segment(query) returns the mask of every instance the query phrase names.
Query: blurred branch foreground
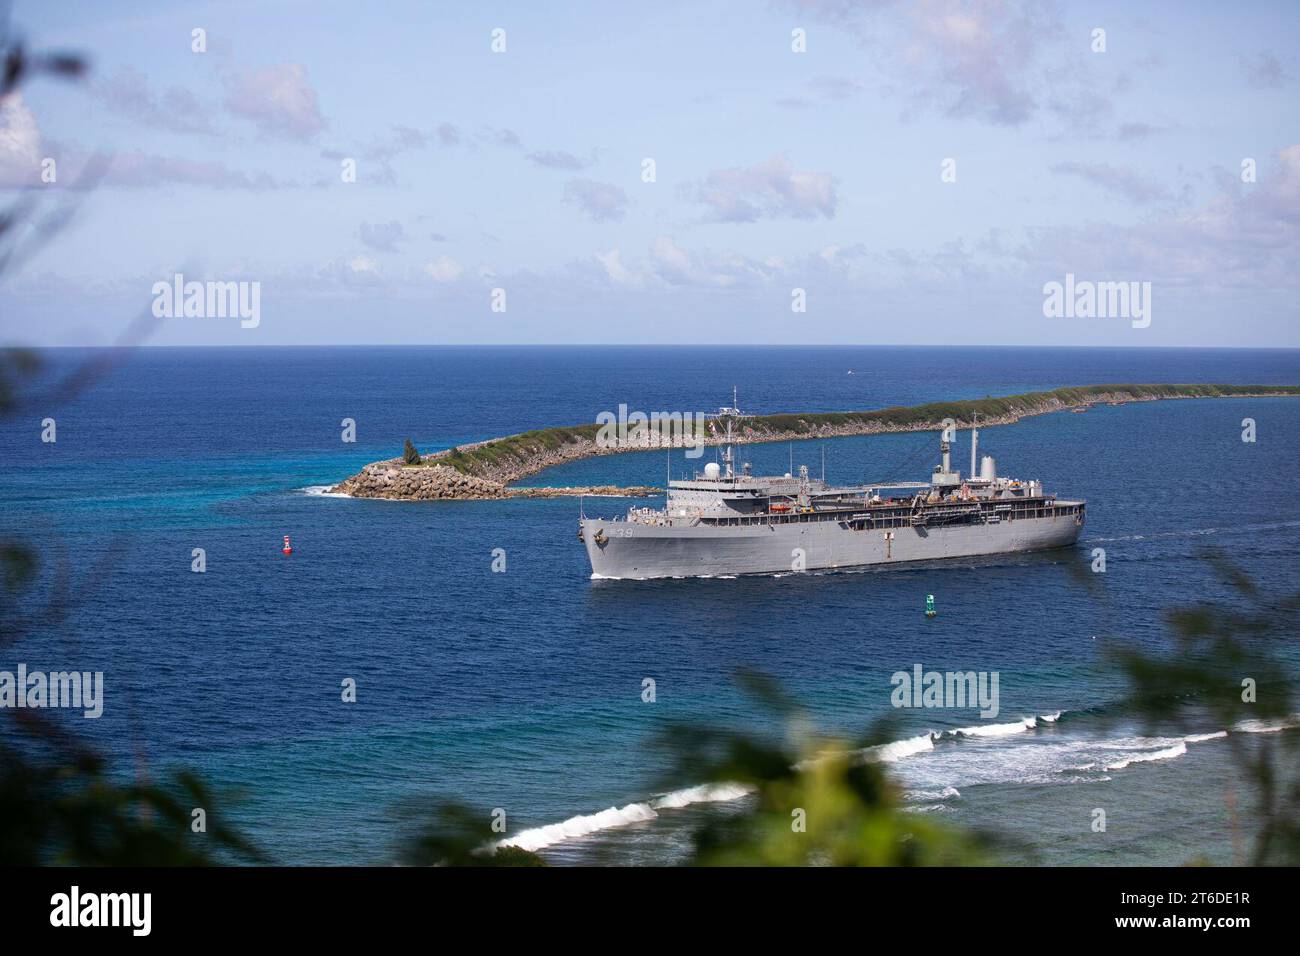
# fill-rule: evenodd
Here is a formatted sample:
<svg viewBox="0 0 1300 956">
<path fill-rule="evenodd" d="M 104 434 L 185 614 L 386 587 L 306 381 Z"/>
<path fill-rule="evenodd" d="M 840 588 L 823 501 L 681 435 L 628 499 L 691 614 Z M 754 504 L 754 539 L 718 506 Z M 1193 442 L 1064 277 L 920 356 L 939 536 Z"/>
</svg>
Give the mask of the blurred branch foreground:
<svg viewBox="0 0 1300 956">
<path fill-rule="evenodd" d="M 1118 649 L 1116 659 L 1130 681 L 1132 706 L 1150 728 L 1177 725 L 1191 714 L 1229 731 L 1226 739 L 1238 774 L 1236 780 L 1213 781 L 1224 786 L 1231 804 L 1236 782 L 1251 789 L 1257 797 L 1254 812 L 1247 817 L 1257 826 L 1249 862 L 1254 865 L 1296 865 L 1300 859 L 1300 731 L 1296 727 L 1297 702 L 1295 676 L 1279 658 L 1279 649 L 1295 650 L 1300 591 L 1291 591 L 1275 602 L 1267 601 L 1255 583 L 1215 552 L 1208 552 L 1205 559 L 1216 567 L 1236 600 L 1205 603 L 1169 612 L 1168 617 L 1174 643 L 1168 654 L 1153 657 L 1129 646 Z M 1268 733 L 1239 733 L 1235 730 L 1277 729 Z"/>
<path fill-rule="evenodd" d="M 125 786 L 110 771 L 104 759 L 38 710 L 5 708 L 0 727 L 0 865 L 78 864 L 83 865 L 200 865 L 225 860 L 263 861 L 264 855 L 222 821 L 208 786 L 192 774 L 180 772 L 160 786 L 141 781 Z M 49 632 L 66 617 L 77 589 L 64 562 L 54 570 L 48 588 L 40 589 L 43 568 L 49 563 L 38 549 L 25 540 L 0 536 L 0 652 L 7 658 L 21 636 L 39 629 Z M 66 226 L 72 212 L 68 204 L 43 217 L 37 215 L 40 199 L 30 190 L 0 213 L 0 280 Z M 78 54 L 31 54 L 16 38 L 7 20 L 7 6 L 0 14 L 0 105 L 16 94 L 22 85 L 42 75 L 77 80 L 87 74 L 87 61 Z M 35 351 L 12 346 L 0 349 L 0 417 L 11 417 L 28 408 L 41 363 Z M 103 362 L 92 360 L 74 370 L 51 394 L 41 394 L 42 407 L 53 408 L 92 383 Z M 200 836 L 192 831 L 193 809 L 205 808 L 205 833 Z M 133 344 L 144 334 L 139 320 L 128 325 L 125 344 Z M 84 178 L 71 192 L 88 188 Z M 91 162 L 92 179 L 99 164 Z"/>
</svg>

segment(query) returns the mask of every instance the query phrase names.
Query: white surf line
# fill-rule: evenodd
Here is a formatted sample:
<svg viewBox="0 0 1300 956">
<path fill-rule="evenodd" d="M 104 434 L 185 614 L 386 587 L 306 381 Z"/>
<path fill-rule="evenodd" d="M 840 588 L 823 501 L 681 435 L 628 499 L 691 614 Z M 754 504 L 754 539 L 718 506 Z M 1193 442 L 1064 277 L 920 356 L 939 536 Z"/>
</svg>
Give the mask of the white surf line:
<svg viewBox="0 0 1300 956">
<path fill-rule="evenodd" d="M 917 736 L 885 744 L 868 747 L 854 752 L 854 756 L 866 761 L 885 763 L 891 763 L 922 752 L 933 750 L 934 742 L 939 737 L 939 732 L 931 730 Z M 820 758 L 815 757 L 798 765 L 798 769 Z"/>
<path fill-rule="evenodd" d="M 920 735 L 885 744 L 871 746 L 854 752 L 860 759 L 885 763 L 892 763 L 910 756 L 932 750 L 937 742 L 967 738 L 1008 736 L 1036 729 L 1039 725 L 1053 724 L 1061 718 L 1063 711 L 1031 717 L 1025 717 L 1011 723 L 980 725 L 940 730 L 929 730 Z M 812 757 L 796 766 L 801 768 L 820 758 Z"/>
<path fill-rule="evenodd" d="M 340 492 L 332 492 L 328 490 L 335 485 L 320 485 L 318 486 L 310 486 L 294 489 L 296 493 L 314 497 L 333 498 L 343 498 L 361 501 L 389 502 L 398 503 L 423 503 L 427 499 L 405 498 L 360 497 Z"/>
<path fill-rule="evenodd" d="M 506 837 L 492 845 L 492 849 L 511 846 L 534 852 L 567 840 L 654 819 L 659 816 L 658 810 L 679 809 L 697 803 L 728 802 L 741 798 L 754 790 L 751 786 L 735 783 L 697 785 L 668 793 L 648 801 L 629 804 L 623 807 L 612 807 L 596 813 L 575 816 L 559 823 L 528 829 L 513 837 Z"/>
<path fill-rule="evenodd" d="M 1134 751 L 1127 756 L 1117 761 L 1099 766 L 1097 762 L 1092 762 L 1085 765 L 1063 768 L 1065 772 L 1084 771 L 1106 772 L 1125 769 L 1134 764 L 1158 761 L 1180 757 L 1187 753 L 1187 745 L 1225 738 L 1230 734 L 1227 730 L 1187 735 L 1167 746 L 1145 751 L 1137 749 L 1138 745 L 1120 746 L 1118 741 L 1111 744 L 1114 749 L 1122 749 Z M 1284 727 L 1269 727 L 1258 731 L 1233 731 L 1238 732 L 1270 732 L 1275 729 L 1288 729 Z M 1102 741 L 1097 745 L 1105 748 L 1106 742 Z"/>
<path fill-rule="evenodd" d="M 1239 722 L 1232 727 L 1233 733 L 1273 733 L 1291 729 L 1300 728 L 1300 714 L 1293 714 L 1288 717 L 1271 722 L 1255 719 L 1244 720 Z"/>
<path fill-rule="evenodd" d="M 597 813 L 572 817 L 565 821 L 527 830 L 514 837 L 508 837 L 493 844 L 492 849 L 510 846 L 533 852 L 569 839 L 652 819 L 659 815 L 647 803 L 633 803 L 621 808 L 612 807 Z"/>
<path fill-rule="evenodd" d="M 1146 753 L 1138 753 L 1102 767 L 1102 771 L 1112 771 L 1124 769 L 1135 763 L 1149 762 L 1175 758 L 1187 754 L 1187 749 L 1185 741 L 1181 741 L 1171 747 Z"/>
<path fill-rule="evenodd" d="M 1027 717 L 1011 723 L 979 725 L 944 730 L 941 736 L 946 737 L 997 737 L 1008 736 L 1037 728 L 1039 717 Z"/>
<path fill-rule="evenodd" d="M 353 496 L 344 493 L 337 493 L 329 491 L 335 485 L 316 485 L 294 489 L 299 493 L 310 496 L 340 498 L 349 498 Z"/>
<path fill-rule="evenodd" d="M 1107 765 L 1100 769 L 1107 771 L 1124 769 L 1133 764 L 1171 759 L 1185 755 L 1187 751 L 1187 744 L 1225 738 L 1229 735 L 1229 731 L 1221 730 L 1215 732 L 1187 735 L 1179 742 L 1169 747 L 1145 753 L 1139 753 L 1112 764 Z M 1231 729 L 1231 733 L 1271 733 L 1300 728 L 1300 714 L 1294 714 L 1286 718 L 1270 722 L 1252 719 L 1238 722 Z"/>
<path fill-rule="evenodd" d="M 949 799 L 961 798 L 961 793 L 956 787 L 946 786 L 939 790 L 928 790 L 920 789 L 903 791 L 903 799 L 920 802 L 932 801 L 941 801 Z"/>
<path fill-rule="evenodd" d="M 695 803 L 722 802 L 730 802 L 754 791 L 752 786 L 736 783 L 726 783 L 722 784 L 704 784 L 669 793 L 651 802 L 652 809 L 678 809 Z"/>
</svg>

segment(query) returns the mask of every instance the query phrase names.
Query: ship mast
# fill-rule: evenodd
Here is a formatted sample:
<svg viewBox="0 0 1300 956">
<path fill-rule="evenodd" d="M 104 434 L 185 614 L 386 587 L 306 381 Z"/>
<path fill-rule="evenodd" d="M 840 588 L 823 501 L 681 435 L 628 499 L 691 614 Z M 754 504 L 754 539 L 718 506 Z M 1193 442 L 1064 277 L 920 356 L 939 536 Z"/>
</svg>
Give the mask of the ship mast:
<svg viewBox="0 0 1300 956">
<path fill-rule="evenodd" d="M 971 464 L 970 468 L 969 479 L 973 480 L 977 475 L 977 453 L 978 431 L 977 426 L 978 412 L 972 412 L 971 437 Z"/>
<path fill-rule="evenodd" d="M 728 415 L 727 422 L 726 446 L 724 455 L 725 469 L 725 476 L 729 479 L 733 477 L 732 434 L 732 419 Z"/>
<path fill-rule="evenodd" d="M 728 408 L 724 408 L 720 411 L 726 419 L 726 426 L 725 451 L 723 457 L 723 461 L 725 465 L 725 478 L 734 479 L 732 440 L 732 426 L 734 418 L 739 415 L 737 391 L 737 387 L 733 384 L 733 405 Z"/>
</svg>

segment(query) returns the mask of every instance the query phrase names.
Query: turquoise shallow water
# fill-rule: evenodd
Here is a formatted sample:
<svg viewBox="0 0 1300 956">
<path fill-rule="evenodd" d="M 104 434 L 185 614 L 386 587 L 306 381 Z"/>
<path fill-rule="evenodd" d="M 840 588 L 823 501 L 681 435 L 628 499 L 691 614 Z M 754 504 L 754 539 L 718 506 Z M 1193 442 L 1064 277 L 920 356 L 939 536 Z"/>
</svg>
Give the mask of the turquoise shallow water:
<svg viewBox="0 0 1300 956">
<path fill-rule="evenodd" d="M 1062 720 L 991 738 L 945 737 L 891 764 L 919 810 L 1022 837 L 1039 862 L 1177 862 L 1194 852 L 1230 860 L 1232 827 L 1225 809 L 1226 749 L 1219 738 L 1180 744 L 1173 733 L 1146 734 L 1110 708 L 1124 690 L 1096 637 L 1116 634 L 1152 647 L 1163 641 L 1163 610 L 1217 591 L 1202 550 L 1214 545 L 1255 576 L 1268 596 L 1296 587 L 1300 505 L 1293 492 L 1300 409 L 1295 399 L 1178 400 L 1047 416 L 984 431 L 981 444 L 1005 473 L 1042 479 L 1050 490 L 1089 499 L 1089 521 L 1077 550 L 887 571 L 713 581 L 592 582 L 576 537 L 575 500 L 438 503 L 352 501 L 303 493 L 397 452 L 406 436 L 428 449 L 537 426 L 582 422 L 625 401 L 633 408 L 699 410 L 723 403 L 736 382 L 743 407 L 759 412 L 861 408 L 1109 381 L 1300 382 L 1296 352 L 898 349 L 502 349 L 152 350 L 136 354 L 76 401 L 0 425 L 2 531 L 42 542 L 50 559 L 72 569 L 79 599 L 68 621 L 26 637 L 0 665 L 105 670 L 108 700 L 104 718 L 75 724 L 126 767 L 188 765 L 243 795 L 237 821 L 279 861 L 380 862 L 396 855 L 402 801 L 453 798 L 484 811 L 507 808 L 512 833 L 641 802 L 690 781 L 669 781 L 657 736 L 679 719 L 769 726 L 766 715 L 735 688 L 736 670 L 753 667 L 777 678 L 823 729 L 854 734 L 882 715 L 898 717 L 900 739 L 982 723 L 973 711 L 893 712 L 889 675 L 912 666 L 1000 671 L 1002 723 L 1064 712 Z M 836 480 L 925 476 L 936 437 L 915 433 L 795 444 L 794 457 Z M 548 843 L 554 860 L 673 861 L 705 804 L 657 809 L 657 818 Z M 632 454 L 585 461 L 547 472 L 538 484 L 659 484 L 665 458 Z M 1077 814 L 1103 800 L 1121 809 L 1111 842 L 1089 840 Z M 1109 567 L 1096 594 L 1080 586 L 1076 571 L 1093 547 L 1106 547 Z M 786 471 L 790 448 L 782 444 L 745 449 L 757 471 Z M 39 443 L 39 420 L 58 417 L 59 443 Z M 341 418 L 357 419 L 358 443 L 339 442 Z M 340 703 L 341 678 L 357 679 L 358 703 Z M 191 548 L 207 550 L 207 573 L 189 573 Z M 643 677 L 656 678 L 658 702 L 641 703 Z M 1258 421 L 1257 443 L 1239 440 L 1245 416 Z M 506 548 L 508 572 L 491 572 L 491 551 Z M 588 511 L 623 509 L 627 501 L 587 501 Z M 925 594 L 935 594 L 940 617 L 922 617 Z M 50 353 L 55 368 L 77 361 L 76 353 Z M 278 553 L 284 533 L 295 542 L 292 559 Z"/>
</svg>

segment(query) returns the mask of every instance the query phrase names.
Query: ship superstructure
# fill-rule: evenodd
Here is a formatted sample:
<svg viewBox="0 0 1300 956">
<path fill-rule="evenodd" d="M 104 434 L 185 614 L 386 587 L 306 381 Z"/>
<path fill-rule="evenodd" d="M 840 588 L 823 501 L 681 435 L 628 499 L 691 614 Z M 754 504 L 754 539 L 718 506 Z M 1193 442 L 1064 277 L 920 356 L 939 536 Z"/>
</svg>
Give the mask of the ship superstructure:
<svg viewBox="0 0 1300 956">
<path fill-rule="evenodd" d="M 633 507 L 625 515 L 607 519 L 581 516 L 579 534 L 586 547 L 594 578 L 660 578 L 795 572 L 931 560 L 1062 547 L 1075 543 L 1085 518 L 1084 500 L 1063 500 L 1045 492 L 1040 481 L 1001 477 L 991 455 L 978 459 L 978 429 L 971 427 L 971 469 L 966 475 L 953 468 L 951 442 L 955 428 L 940 433 L 940 459 L 927 482 L 882 482 L 838 487 L 810 476 L 807 466 L 781 476 L 755 476 L 747 463 L 735 469 L 731 427 L 743 417 L 734 400 L 714 417 L 727 428 L 722 454 L 691 479 L 669 480 L 664 509 Z"/>
</svg>

